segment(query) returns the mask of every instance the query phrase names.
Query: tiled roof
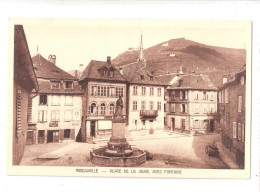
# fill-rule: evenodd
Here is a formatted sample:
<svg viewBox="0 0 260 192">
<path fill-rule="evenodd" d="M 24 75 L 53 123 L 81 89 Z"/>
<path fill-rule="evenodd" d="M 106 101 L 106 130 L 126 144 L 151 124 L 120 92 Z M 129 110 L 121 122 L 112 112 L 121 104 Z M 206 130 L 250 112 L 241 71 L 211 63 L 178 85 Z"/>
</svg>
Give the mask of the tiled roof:
<svg viewBox="0 0 260 192">
<path fill-rule="evenodd" d="M 217 90 L 217 89 L 209 79 L 208 76 L 201 74 L 189 74 L 185 75 L 180 75 L 179 78 L 175 78 L 177 79 L 172 83 L 172 85 L 167 88 L 171 89 L 198 89 L 213 90 Z M 182 81 L 180 84 L 180 80 Z"/>
<path fill-rule="evenodd" d="M 38 54 L 32 58 L 33 65 L 37 67 L 36 74 L 37 78 L 51 79 L 68 80 L 77 80 L 77 79 L 54 64 L 49 61 L 39 54 Z"/>
<path fill-rule="evenodd" d="M 156 79 L 158 78 L 152 76 L 153 74 L 145 68 L 142 67 L 142 62 L 136 62 L 128 64 L 118 67 L 120 70 L 120 68 L 122 69 L 122 73 L 123 75 L 130 83 L 154 85 L 165 85 Z M 141 79 L 141 76 L 143 76 L 143 79 Z M 152 77 L 153 77 L 153 79 L 152 81 L 151 78 Z"/>
<path fill-rule="evenodd" d="M 167 74 L 158 76 L 156 77 L 157 81 L 165 85 L 169 85 L 169 84 L 173 78 L 178 74 L 174 73 L 176 74 L 170 73 L 172 74 Z"/>
<path fill-rule="evenodd" d="M 39 87 L 39 93 L 54 94 L 82 94 L 82 92 L 80 86 L 77 81 L 73 81 L 73 89 L 65 89 L 65 84 L 64 82 L 60 84 L 60 89 L 51 89 L 51 82 L 49 81 L 44 80 L 40 80 L 38 81 Z"/>
<path fill-rule="evenodd" d="M 86 79 L 92 79 L 103 80 L 116 81 L 120 81 L 127 82 L 127 81 L 120 73 L 112 64 L 108 64 L 107 62 L 101 61 L 91 60 L 90 62 L 85 69 L 82 74 L 79 81 L 82 81 Z M 99 70 L 103 68 L 105 68 L 104 67 L 108 69 L 114 69 L 114 76 L 112 77 L 106 76 L 102 76 Z"/>
</svg>

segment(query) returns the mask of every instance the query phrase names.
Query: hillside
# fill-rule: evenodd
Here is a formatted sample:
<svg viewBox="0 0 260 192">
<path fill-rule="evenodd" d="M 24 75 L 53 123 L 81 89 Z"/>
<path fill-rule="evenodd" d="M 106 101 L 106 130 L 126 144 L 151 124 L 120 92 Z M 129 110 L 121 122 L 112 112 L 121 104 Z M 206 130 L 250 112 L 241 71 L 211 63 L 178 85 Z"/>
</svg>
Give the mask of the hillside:
<svg viewBox="0 0 260 192">
<path fill-rule="evenodd" d="M 206 45 L 202 44 L 182 38 L 178 39 L 173 39 L 159 44 L 144 50 L 144 54 L 147 62 L 147 68 L 150 70 L 155 72 L 155 74 L 163 74 L 169 72 L 177 72 L 180 68 L 181 65 L 184 73 L 192 73 L 190 72 L 203 73 L 209 75 L 210 79 L 216 86 L 220 86 L 222 81 L 222 75 L 227 73 L 234 74 L 238 70 L 245 64 L 246 58 L 246 51 L 243 49 L 236 49 L 219 47 Z M 112 61 L 115 66 L 119 66 L 136 61 L 138 57 L 138 51 L 127 51 L 120 54 Z"/>
</svg>

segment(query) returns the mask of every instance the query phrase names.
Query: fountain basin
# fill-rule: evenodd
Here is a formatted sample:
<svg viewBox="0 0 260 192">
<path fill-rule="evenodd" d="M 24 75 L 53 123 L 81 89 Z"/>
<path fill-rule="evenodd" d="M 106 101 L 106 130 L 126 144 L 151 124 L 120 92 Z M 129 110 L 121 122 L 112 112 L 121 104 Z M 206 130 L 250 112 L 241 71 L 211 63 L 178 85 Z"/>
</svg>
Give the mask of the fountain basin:
<svg viewBox="0 0 260 192">
<path fill-rule="evenodd" d="M 105 147 L 101 147 L 96 149 L 92 149 L 92 150 L 90 153 L 92 163 L 94 164 L 111 167 L 134 167 L 139 165 L 145 162 L 146 160 L 146 153 L 140 149 L 134 148 L 131 151 L 131 155 L 127 156 L 108 156 L 107 157 L 106 152 L 108 149 L 106 145 Z"/>
</svg>

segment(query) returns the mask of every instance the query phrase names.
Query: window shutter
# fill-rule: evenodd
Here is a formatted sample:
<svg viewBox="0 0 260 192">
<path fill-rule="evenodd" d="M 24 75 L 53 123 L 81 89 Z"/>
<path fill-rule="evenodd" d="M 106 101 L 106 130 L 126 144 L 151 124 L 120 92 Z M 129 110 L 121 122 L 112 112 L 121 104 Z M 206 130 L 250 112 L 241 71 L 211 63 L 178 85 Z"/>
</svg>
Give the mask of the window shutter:
<svg viewBox="0 0 260 192">
<path fill-rule="evenodd" d="M 182 91 L 180 91 L 180 99 L 182 99 L 183 98 Z"/>
<path fill-rule="evenodd" d="M 185 91 L 185 99 L 187 99 L 187 98 L 188 94 L 187 96 L 188 92 L 189 91 Z"/>
<path fill-rule="evenodd" d="M 180 106 L 180 112 L 183 112 L 183 108 L 181 103 Z"/>
<path fill-rule="evenodd" d="M 21 101 L 22 97 L 21 94 L 21 90 L 18 90 L 17 92 L 16 101 L 16 105 L 17 119 L 16 124 L 17 122 L 16 132 L 16 136 L 18 137 L 22 130 L 22 116 Z"/>
<path fill-rule="evenodd" d="M 237 134 L 237 129 L 236 122 L 233 122 L 233 138 L 236 138 Z"/>
<path fill-rule="evenodd" d="M 44 117 L 43 116 L 43 121 L 46 122 L 47 120 L 47 111 L 43 111 Z"/>
</svg>

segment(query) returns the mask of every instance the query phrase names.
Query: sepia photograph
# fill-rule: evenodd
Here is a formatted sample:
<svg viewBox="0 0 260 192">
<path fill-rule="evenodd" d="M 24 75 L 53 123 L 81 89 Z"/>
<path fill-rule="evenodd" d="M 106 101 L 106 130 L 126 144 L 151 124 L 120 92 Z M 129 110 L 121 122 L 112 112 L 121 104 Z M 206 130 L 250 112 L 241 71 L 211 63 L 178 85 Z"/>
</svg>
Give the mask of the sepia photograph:
<svg viewBox="0 0 260 192">
<path fill-rule="evenodd" d="M 11 95 L 9 104 L 8 156 L 9 160 L 8 171 L 10 175 L 38 175 L 147 177 L 214 178 L 246 178 L 250 177 L 251 91 L 251 21 L 182 20 L 122 19 L 70 19 L 40 18 L 11 18 L 9 22 L 9 69 L 13 75 L 9 80 Z M 54 166 L 56 171 L 51 171 Z"/>
</svg>

